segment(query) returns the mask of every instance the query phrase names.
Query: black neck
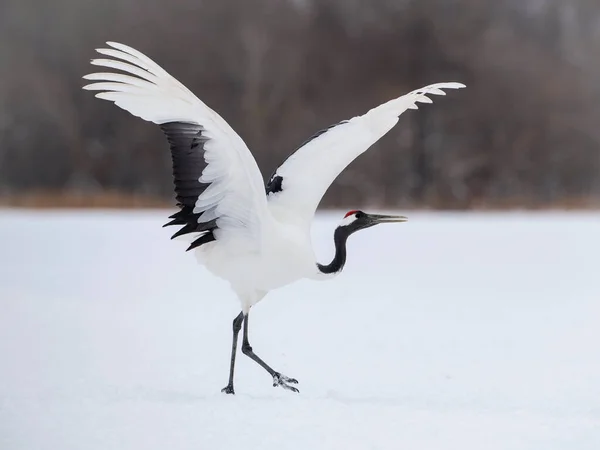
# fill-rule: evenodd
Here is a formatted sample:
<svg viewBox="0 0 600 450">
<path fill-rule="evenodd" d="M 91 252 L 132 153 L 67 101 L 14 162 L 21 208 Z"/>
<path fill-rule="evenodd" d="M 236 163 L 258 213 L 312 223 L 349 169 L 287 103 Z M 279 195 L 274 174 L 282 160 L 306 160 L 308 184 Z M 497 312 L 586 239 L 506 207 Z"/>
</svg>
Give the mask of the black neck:
<svg viewBox="0 0 600 450">
<path fill-rule="evenodd" d="M 349 235 L 348 230 L 344 227 L 338 227 L 334 233 L 335 255 L 331 263 L 327 265 L 316 264 L 321 273 L 328 274 L 332 274 L 340 272 L 343 268 L 346 261 L 346 242 Z"/>
</svg>

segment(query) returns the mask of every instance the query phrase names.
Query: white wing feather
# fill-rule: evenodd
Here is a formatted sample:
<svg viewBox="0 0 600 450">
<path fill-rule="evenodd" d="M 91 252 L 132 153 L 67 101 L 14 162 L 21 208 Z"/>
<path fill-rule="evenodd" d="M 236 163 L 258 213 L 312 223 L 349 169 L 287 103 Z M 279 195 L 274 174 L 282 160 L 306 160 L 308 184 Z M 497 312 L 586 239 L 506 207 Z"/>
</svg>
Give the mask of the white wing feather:
<svg viewBox="0 0 600 450">
<path fill-rule="evenodd" d="M 417 103 L 433 103 L 426 94 L 445 95 L 442 89 L 455 89 L 466 87 L 460 83 L 449 82 L 430 85 L 414 91 L 372 109 L 362 116 L 358 116 L 337 125 L 302 146 L 285 161 L 276 171 L 272 177 L 281 176 L 281 191 L 268 194 L 268 201 L 271 212 L 279 221 L 289 221 L 309 227 L 319 202 L 332 182 L 351 162 L 370 147 L 396 125 L 401 114 L 408 109 L 418 109 Z"/>
<path fill-rule="evenodd" d="M 96 97 L 113 102 L 119 107 L 144 120 L 160 124 L 171 122 L 187 122 L 199 124 L 205 129 L 202 135 L 209 138 L 204 147 L 206 165 L 199 182 L 212 183 L 198 198 L 194 212 L 203 213 L 199 221 L 206 222 L 216 218 L 218 228 L 215 232 L 216 239 L 240 238 L 259 246 L 266 231 L 266 222 L 271 216 L 268 210 L 262 177 L 255 160 L 244 142 L 225 120 L 201 101 L 188 89 L 148 57 L 134 49 L 120 43 L 106 42 L 112 49 L 97 49 L 98 53 L 115 59 L 92 59 L 93 65 L 116 69 L 126 73 L 93 73 L 83 77 L 96 82 L 83 87 L 88 90 L 98 90 Z"/>
</svg>

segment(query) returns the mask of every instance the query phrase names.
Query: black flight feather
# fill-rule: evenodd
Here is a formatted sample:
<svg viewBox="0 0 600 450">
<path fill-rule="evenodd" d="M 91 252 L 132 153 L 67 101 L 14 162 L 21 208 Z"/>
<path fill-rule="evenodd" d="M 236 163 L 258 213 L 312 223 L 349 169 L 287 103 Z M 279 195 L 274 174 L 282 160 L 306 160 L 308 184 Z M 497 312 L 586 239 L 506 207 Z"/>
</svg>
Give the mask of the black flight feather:
<svg viewBox="0 0 600 450">
<path fill-rule="evenodd" d="M 171 239 L 190 233 L 204 233 L 194 241 L 188 250 L 198 247 L 215 239 L 212 231 L 217 228 L 215 219 L 208 222 L 198 223 L 201 213 L 194 213 L 194 207 L 198 198 L 210 184 L 199 182 L 200 178 L 204 169 L 207 165 L 204 158 L 204 145 L 209 139 L 202 135 L 204 128 L 200 125 L 195 123 L 177 122 L 169 122 L 159 126 L 165 134 L 170 145 L 172 159 L 174 187 L 178 206 L 180 210 L 169 217 L 171 221 L 163 226 L 179 225 L 184 226 L 173 235 Z"/>
</svg>

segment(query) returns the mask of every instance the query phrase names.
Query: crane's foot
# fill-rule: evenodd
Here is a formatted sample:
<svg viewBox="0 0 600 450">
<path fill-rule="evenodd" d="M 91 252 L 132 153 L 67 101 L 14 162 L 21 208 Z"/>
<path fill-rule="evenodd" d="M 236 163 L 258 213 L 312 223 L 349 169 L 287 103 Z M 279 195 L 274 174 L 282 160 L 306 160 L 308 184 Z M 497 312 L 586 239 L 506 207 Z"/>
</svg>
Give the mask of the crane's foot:
<svg viewBox="0 0 600 450">
<path fill-rule="evenodd" d="M 228 385 L 220 391 L 223 393 L 230 394 L 235 394 L 234 390 L 233 385 Z"/>
<path fill-rule="evenodd" d="M 281 386 L 283 388 L 290 391 L 298 393 L 299 390 L 289 384 L 298 384 L 297 380 L 286 376 L 277 372 L 273 373 L 273 387 Z"/>
</svg>

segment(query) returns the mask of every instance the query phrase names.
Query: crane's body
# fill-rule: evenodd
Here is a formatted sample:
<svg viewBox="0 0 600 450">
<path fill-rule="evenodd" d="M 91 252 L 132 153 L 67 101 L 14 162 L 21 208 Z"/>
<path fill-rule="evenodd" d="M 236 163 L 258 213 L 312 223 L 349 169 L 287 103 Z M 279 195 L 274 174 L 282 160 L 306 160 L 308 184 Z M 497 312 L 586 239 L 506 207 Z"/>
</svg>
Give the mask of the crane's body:
<svg viewBox="0 0 600 450">
<path fill-rule="evenodd" d="M 158 124 L 166 135 L 172 153 L 174 186 L 179 209 L 165 226 L 181 226 L 172 238 L 187 239 L 199 262 L 215 275 L 228 281 L 239 298 L 242 310 L 234 320 L 229 382 L 222 392 L 234 393 L 233 380 L 238 334 L 244 323 L 242 351 L 264 368 L 273 378 L 273 385 L 297 392 L 296 381 L 273 370 L 253 352 L 248 340 L 248 320 L 250 308 L 270 291 L 304 278 L 325 279 L 340 273 L 346 261 L 346 242 L 351 233 L 382 223 L 405 222 L 406 217 L 369 214 L 356 210 L 349 211 L 334 232 L 335 255 L 330 264 L 322 265 L 316 261 L 310 237 L 310 225 L 319 202 L 332 182 L 350 163 L 395 126 L 404 110 L 417 108 L 417 103 L 432 103 L 428 95 L 445 95 L 442 89 L 457 89 L 465 86 L 459 83 L 439 83 L 416 90 L 371 109 L 365 114 L 336 124 L 315 134 L 283 162 L 264 186 L 262 176 L 254 158 L 241 138 L 224 119 L 198 99 L 193 93 L 143 53 L 122 44 L 108 41 L 109 48 L 96 50 L 109 58 L 92 60 L 91 64 L 119 71 L 92 73 L 83 78 L 94 81 L 83 89 L 99 91 L 95 96 L 112 102 L 133 115 Z"/>
<path fill-rule="evenodd" d="M 231 242 L 228 246 L 219 245 L 218 240 L 209 243 L 195 250 L 199 262 L 215 275 L 228 281 L 240 299 L 243 311 L 248 312 L 251 307 L 263 298 L 266 293 L 304 278 L 318 279 L 325 276 L 318 271 L 309 233 L 302 229 L 274 220 L 271 226 L 272 230 L 259 251 L 244 248 L 244 242 Z"/>
</svg>

